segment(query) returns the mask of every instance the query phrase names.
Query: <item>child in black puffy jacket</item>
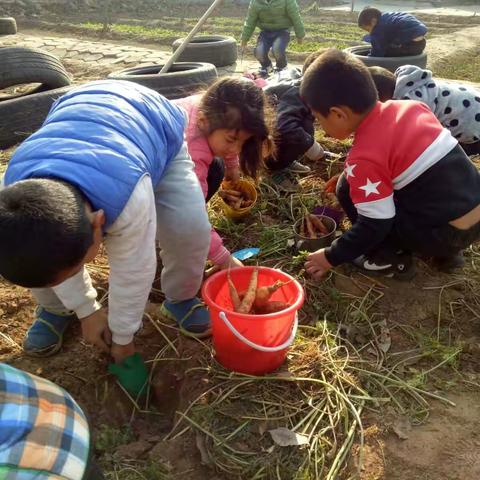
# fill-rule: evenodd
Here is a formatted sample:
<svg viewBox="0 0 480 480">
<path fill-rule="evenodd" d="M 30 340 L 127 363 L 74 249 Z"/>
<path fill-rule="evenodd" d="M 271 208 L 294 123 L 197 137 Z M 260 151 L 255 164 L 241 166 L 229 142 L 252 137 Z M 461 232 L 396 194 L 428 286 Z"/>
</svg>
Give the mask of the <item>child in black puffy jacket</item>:
<svg viewBox="0 0 480 480">
<path fill-rule="evenodd" d="M 314 138 L 314 118 L 309 108 L 300 97 L 299 91 L 302 75 L 301 69 L 294 68 L 284 71 L 269 79 L 264 90 L 276 106 L 276 135 L 275 139 L 276 155 L 267 159 L 266 164 L 271 171 L 287 170 L 293 173 L 309 173 L 311 169 L 299 161 L 304 156 L 311 160 L 318 160 L 324 157 L 325 153 L 322 147 Z M 306 62 L 307 67 L 310 64 Z"/>
</svg>

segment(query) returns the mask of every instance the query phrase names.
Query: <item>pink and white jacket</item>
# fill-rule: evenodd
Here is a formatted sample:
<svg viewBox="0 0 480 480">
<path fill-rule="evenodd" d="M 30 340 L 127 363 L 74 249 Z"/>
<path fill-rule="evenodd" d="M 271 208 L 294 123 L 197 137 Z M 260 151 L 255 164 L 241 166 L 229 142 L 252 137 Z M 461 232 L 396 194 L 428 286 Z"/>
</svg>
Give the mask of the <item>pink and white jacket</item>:
<svg viewBox="0 0 480 480">
<path fill-rule="evenodd" d="M 198 178 L 205 198 L 208 190 L 207 179 L 209 168 L 213 160 L 214 155 L 209 145 L 206 137 L 199 129 L 197 125 L 197 116 L 202 95 L 194 95 L 173 101 L 187 112 L 188 122 L 185 133 L 189 153 L 194 163 L 194 170 Z M 218 265 L 227 261 L 230 254 L 229 250 L 224 247 L 222 238 L 212 227 L 210 247 L 208 257 L 211 262 Z M 224 159 L 225 165 L 227 169 L 236 167 L 239 163 L 238 156 Z"/>
</svg>

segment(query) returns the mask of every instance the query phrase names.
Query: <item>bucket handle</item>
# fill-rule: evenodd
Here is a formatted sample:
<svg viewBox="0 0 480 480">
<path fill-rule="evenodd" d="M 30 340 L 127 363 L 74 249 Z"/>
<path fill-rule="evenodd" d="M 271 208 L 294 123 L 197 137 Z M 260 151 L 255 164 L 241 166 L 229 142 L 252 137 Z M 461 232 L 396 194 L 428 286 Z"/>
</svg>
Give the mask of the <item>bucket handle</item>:
<svg viewBox="0 0 480 480">
<path fill-rule="evenodd" d="M 228 319 L 224 311 L 219 313 L 220 319 L 224 322 L 227 327 L 236 338 L 247 345 L 254 349 L 262 352 L 271 353 L 280 351 L 285 349 L 289 347 L 293 342 L 295 338 L 297 332 L 298 326 L 298 315 L 296 312 L 294 322 L 291 334 L 289 338 L 282 344 L 278 346 L 274 347 L 266 347 L 255 343 L 251 341 L 242 335 L 232 324 Z"/>
</svg>

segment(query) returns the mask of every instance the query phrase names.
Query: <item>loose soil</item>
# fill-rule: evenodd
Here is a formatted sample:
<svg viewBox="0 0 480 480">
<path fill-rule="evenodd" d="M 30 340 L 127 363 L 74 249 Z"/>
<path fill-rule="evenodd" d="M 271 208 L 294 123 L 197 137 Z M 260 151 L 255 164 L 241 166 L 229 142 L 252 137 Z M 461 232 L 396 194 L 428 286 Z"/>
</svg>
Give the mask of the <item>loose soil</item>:
<svg viewBox="0 0 480 480">
<path fill-rule="evenodd" d="M 366 411 L 364 416 L 366 439 L 361 479 L 418 480 L 474 480 L 480 477 L 480 302 L 476 295 L 480 284 L 480 251 L 473 249 L 467 252 L 467 265 L 462 274 L 451 276 L 437 273 L 427 262 L 419 260 L 417 276 L 409 284 L 381 279 L 383 296 L 368 313 L 386 318 L 393 340 L 389 360 L 394 364 L 395 353 L 411 351 L 422 354 L 404 361 L 405 376 L 431 391 L 448 397 L 457 407 L 446 406 L 441 402 L 432 401 L 429 417 L 423 421 L 415 417 L 401 418 L 387 406 L 376 412 Z M 96 449 L 101 462 L 113 478 L 133 480 L 143 478 L 154 479 L 181 478 L 195 480 L 232 478 L 212 471 L 202 463 L 201 447 L 191 431 L 171 441 L 163 441 L 179 415 L 206 387 L 203 377 L 191 369 L 205 359 L 205 348 L 200 344 L 184 338 L 174 328 L 163 326 L 164 338 L 150 319 L 159 319 L 158 306 L 162 296 L 155 292 L 142 329 L 137 335 L 138 351 L 155 367 L 154 395 L 150 407 L 153 413 L 134 413 L 133 405 L 107 373 L 108 359 L 82 341 L 79 324 L 67 333 L 63 350 L 57 355 L 47 359 L 28 358 L 21 351 L 22 340 L 32 320 L 35 305 L 28 290 L 0 282 L 0 360 L 53 381 L 65 388 L 76 398 L 89 416 L 96 440 Z M 346 276 L 335 276 L 335 290 L 330 293 L 343 306 L 357 296 L 365 296 L 364 279 L 347 267 L 339 270 Z M 106 65 L 88 69 L 82 62 L 64 61 L 76 83 L 103 77 L 111 70 Z M 106 292 L 108 269 L 105 257 L 101 256 L 89 269 L 101 296 Z M 167 339 L 175 344 L 181 360 L 155 362 L 155 357 L 167 344 Z M 437 50 L 439 61 L 457 53 L 443 49 L 449 43 L 438 39 L 441 50 L 431 42 L 432 53 Z M 467 45 L 480 26 L 455 36 Z M 14 149 L 1 153 L 0 160 L 3 168 Z M 355 340 L 362 345 L 368 339 L 368 332 L 361 332 Z M 359 457 L 356 446 L 351 462 L 352 472 Z M 444 361 L 456 347 L 461 352 L 450 361 Z M 275 211 L 266 211 L 271 224 L 275 224 Z M 431 374 L 421 374 L 441 364 Z M 140 461 L 143 477 L 131 468 L 139 469 Z M 259 216 L 258 210 L 250 221 L 255 222 Z M 342 150 L 332 142 L 328 148 Z M 304 322 L 314 322 L 315 318 L 306 318 Z"/>
</svg>

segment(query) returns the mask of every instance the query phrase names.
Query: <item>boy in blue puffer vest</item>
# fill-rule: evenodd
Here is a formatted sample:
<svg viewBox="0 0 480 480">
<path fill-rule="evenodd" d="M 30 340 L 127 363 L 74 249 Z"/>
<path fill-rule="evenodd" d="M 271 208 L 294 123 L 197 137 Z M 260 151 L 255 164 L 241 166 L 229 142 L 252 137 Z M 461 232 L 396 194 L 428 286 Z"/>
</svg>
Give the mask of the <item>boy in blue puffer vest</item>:
<svg viewBox="0 0 480 480">
<path fill-rule="evenodd" d="M 427 32 L 427 27 L 415 17 L 409 13 L 399 12 L 387 12 L 383 13 L 378 9 L 371 7 L 366 7 L 360 13 L 358 17 L 358 26 L 369 33 L 363 38 L 372 45 L 370 56 L 379 57 L 392 57 L 413 56 L 421 54 L 425 48 L 426 44 L 425 36 Z"/>
<path fill-rule="evenodd" d="M 64 332 L 76 318 L 80 318 L 84 339 L 112 355 L 118 363 L 134 353 L 134 334 L 139 328 L 156 269 L 156 240 L 160 245 L 163 268 L 161 282 L 166 299 L 162 307 L 163 313 L 189 332 L 203 336 L 210 333 L 209 313 L 196 295 L 201 284 L 209 246 L 210 228 L 202 192 L 184 142 L 185 117 L 182 111 L 156 92 L 131 82 L 99 81 L 76 88 L 57 100 L 41 128 L 18 147 L 10 162 L 4 178 L 5 187 L 0 192 L 0 275 L 13 283 L 30 288 L 38 303 L 35 320 L 24 341 L 25 352 L 38 356 L 49 356 L 60 349 Z M 107 251 L 110 267 L 108 316 L 96 300 L 97 295 L 84 264 L 95 258 L 103 241 Z"/>
</svg>

